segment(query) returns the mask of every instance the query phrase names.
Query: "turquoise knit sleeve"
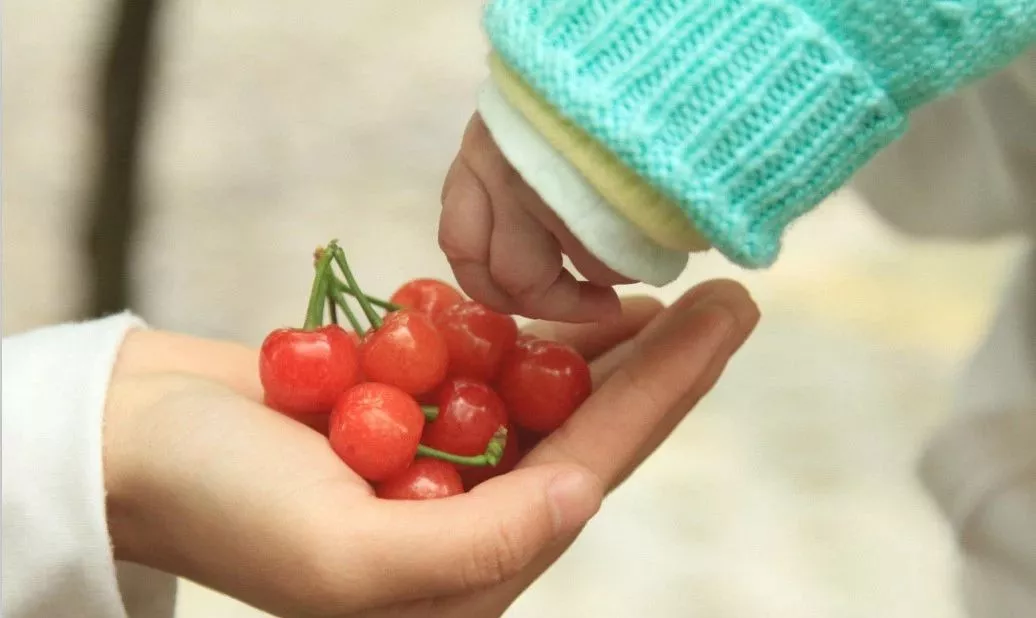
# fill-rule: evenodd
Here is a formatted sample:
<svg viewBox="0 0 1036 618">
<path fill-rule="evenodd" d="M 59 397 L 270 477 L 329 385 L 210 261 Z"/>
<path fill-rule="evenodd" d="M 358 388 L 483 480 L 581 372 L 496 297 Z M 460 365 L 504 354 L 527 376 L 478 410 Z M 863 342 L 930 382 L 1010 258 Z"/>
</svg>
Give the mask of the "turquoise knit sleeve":
<svg viewBox="0 0 1036 618">
<path fill-rule="evenodd" d="M 730 259 L 746 267 L 767 267 L 776 259 L 785 228 L 844 184 L 870 158 L 904 132 L 911 110 L 1000 68 L 1036 41 L 1036 0 L 491 0 L 485 12 L 485 27 L 494 49 L 561 113 L 596 138 L 634 170 L 680 205 L 703 234 Z"/>
</svg>

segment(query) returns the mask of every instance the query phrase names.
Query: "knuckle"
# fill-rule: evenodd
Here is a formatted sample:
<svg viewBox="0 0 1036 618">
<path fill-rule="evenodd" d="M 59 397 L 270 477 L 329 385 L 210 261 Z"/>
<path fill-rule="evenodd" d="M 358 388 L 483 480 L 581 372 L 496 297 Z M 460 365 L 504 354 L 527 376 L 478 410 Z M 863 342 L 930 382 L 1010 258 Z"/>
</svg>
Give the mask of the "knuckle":
<svg viewBox="0 0 1036 618">
<path fill-rule="evenodd" d="M 507 522 L 501 522 L 482 535 L 474 544 L 468 578 L 468 584 L 473 588 L 487 587 L 504 582 L 516 576 L 529 560 L 529 556 L 525 548 L 524 535 L 514 526 Z"/>
<path fill-rule="evenodd" d="M 489 267 L 492 278 L 514 299 L 523 305 L 536 306 L 556 279 L 563 265 L 559 253 L 556 257 L 542 254 L 530 260 L 530 255 L 519 255 L 509 254 L 499 259 L 491 259 Z"/>
<path fill-rule="evenodd" d="M 443 221 L 439 228 L 437 237 L 439 248 L 449 260 L 462 260 L 471 258 L 466 250 L 466 243 L 453 231 L 451 226 L 448 221 Z"/>
</svg>

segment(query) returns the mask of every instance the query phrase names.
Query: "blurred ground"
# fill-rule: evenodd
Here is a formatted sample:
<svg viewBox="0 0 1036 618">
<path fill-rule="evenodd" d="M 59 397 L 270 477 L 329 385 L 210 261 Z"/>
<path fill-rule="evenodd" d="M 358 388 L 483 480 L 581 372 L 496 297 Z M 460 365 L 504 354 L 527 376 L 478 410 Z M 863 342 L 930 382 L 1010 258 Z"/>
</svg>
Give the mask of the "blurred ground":
<svg viewBox="0 0 1036 618">
<path fill-rule="evenodd" d="M 980 336 L 1014 247 L 914 246 L 883 228 L 850 194 L 836 199 L 792 230 L 786 255 L 772 272 L 748 275 L 711 256 L 696 261 L 679 282 L 655 293 L 668 300 L 704 277 L 733 276 L 751 288 L 765 315 L 759 329 L 716 389 L 652 461 L 612 498 L 573 550 L 514 607 L 511 616 L 639 616 L 955 618 L 954 557 L 942 524 L 914 482 L 912 464 L 924 439 L 945 412 L 957 366 Z M 139 239 L 136 283 L 144 297 L 141 310 L 155 326 L 258 343 L 270 327 L 299 320 L 312 246 L 333 236 L 341 238 L 373 292 L 388 292 L 407 276 L 449 274 L 434 242 L 439 185 L 471 108 L 483 67 L 477 3 L 459 0 L 317 1 L 294 5 L 273 0 L 180 1 L 169 3 L 163 26 L 163 60 L 147 165 L 148 226 Z M 107 3 L 11 0 L 3 4 L 3 331 L 7 334 L 70 317 L 79 299 L 77 209 L 84 178 L 90 79 Z M 186 585 L 180 598 L 181 616 L 246 617 L 256 612 L 202 589 Z"/>
</svg>

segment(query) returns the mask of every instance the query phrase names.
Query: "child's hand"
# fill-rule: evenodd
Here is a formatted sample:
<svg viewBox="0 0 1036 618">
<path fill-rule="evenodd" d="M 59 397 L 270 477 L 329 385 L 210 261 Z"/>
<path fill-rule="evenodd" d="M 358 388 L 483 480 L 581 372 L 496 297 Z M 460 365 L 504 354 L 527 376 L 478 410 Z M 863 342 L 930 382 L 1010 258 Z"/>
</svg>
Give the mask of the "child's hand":
<svg viewBox="0 0 1036 618">
<path fill-rule="evenodd" d="M 621 482 L 664 439 L 699 397 L 706 393 L 758 320 L 756 309 L 740 285 L 719 282 L 702 285 L 663 313 L 653 300 L 628 300 L 621 319 L 602 326 L 538 325 L 539 334 L 569 342 L 592 360 L 597 391 L 563 428 L 544 440 L 512 472 L 480 485 L 470 493 L 436 501 L 406 502 L 376 500 L 367 484 L 340 462 L 321 435 L 261 406 L 256 351 L 240 346 L 157 332 L 129 334 L 115 368 L 105 414 L 104 461 L 110 531 L 117 556 L 185 576 L 277 615 L 434 616 L 497 616 L 556 559 L 598 507 L 603 494 Z"/>
<path fill-rule="evenodd" d="M 612 285 L 631 282 L 604 265 L 586 250 L 509 164 L 497 147 L 480 117 L 475 115 L 467 127 L 459 153 L 448 174 L 443 188 L 439 243 L 450 263 L 459 284 L 473 299 L 498 311 L 543 319 L 576 322 L 594 321 L 617 315 L 620 304 Z M 564 253 L 587 281 L 579 281 L 562 266 Z"/>
</svg>

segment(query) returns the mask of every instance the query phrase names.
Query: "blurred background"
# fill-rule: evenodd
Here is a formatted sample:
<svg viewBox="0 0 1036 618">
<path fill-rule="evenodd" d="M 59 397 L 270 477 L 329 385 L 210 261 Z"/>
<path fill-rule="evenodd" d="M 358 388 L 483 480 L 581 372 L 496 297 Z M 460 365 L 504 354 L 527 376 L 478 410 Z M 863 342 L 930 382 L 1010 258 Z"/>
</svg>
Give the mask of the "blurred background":
<svg viewBox="0 0 1036 618">
<path fill-rule="evenodd" d="M 3 333 L 8 334 L 129 304 L 157 327 L 258 344 L 270 328 L 301 320 L 313 246 L 337 235 L 373 293 L 388 293 L 407 277 L 450 275 L 435 238 L 440 186 L 485 73 L 478 3 L 471 0 L 332 0 L 110 1 L 8 0 L 3 3 Z M 1015 245 L 918 245 L 892 233 L 847 192 L 793 228 L 780 264 L 767 273 L 743 273 L 713 255 L 694 260 L 679 282 L 651 293 L 670 300 L 698 281 L 717 276 L 735 277 L 753 291 L 765 318 L 718 386 L 652 460 L 611 499 L 574 548 L 513 607 L 510 616 L 627 616 L 956 618 L 955 559 L 947 530 L 914 479 L 913 465 L 925 438 L 946 414 L 958 367 L 981 336 Z M 185 583 L 180 598 L 180 616 L 253 617 L 261 614 L 205 589 Z M 134 135 L 135 101 L 144 101 L 142 132 Z"/>
</svg>

